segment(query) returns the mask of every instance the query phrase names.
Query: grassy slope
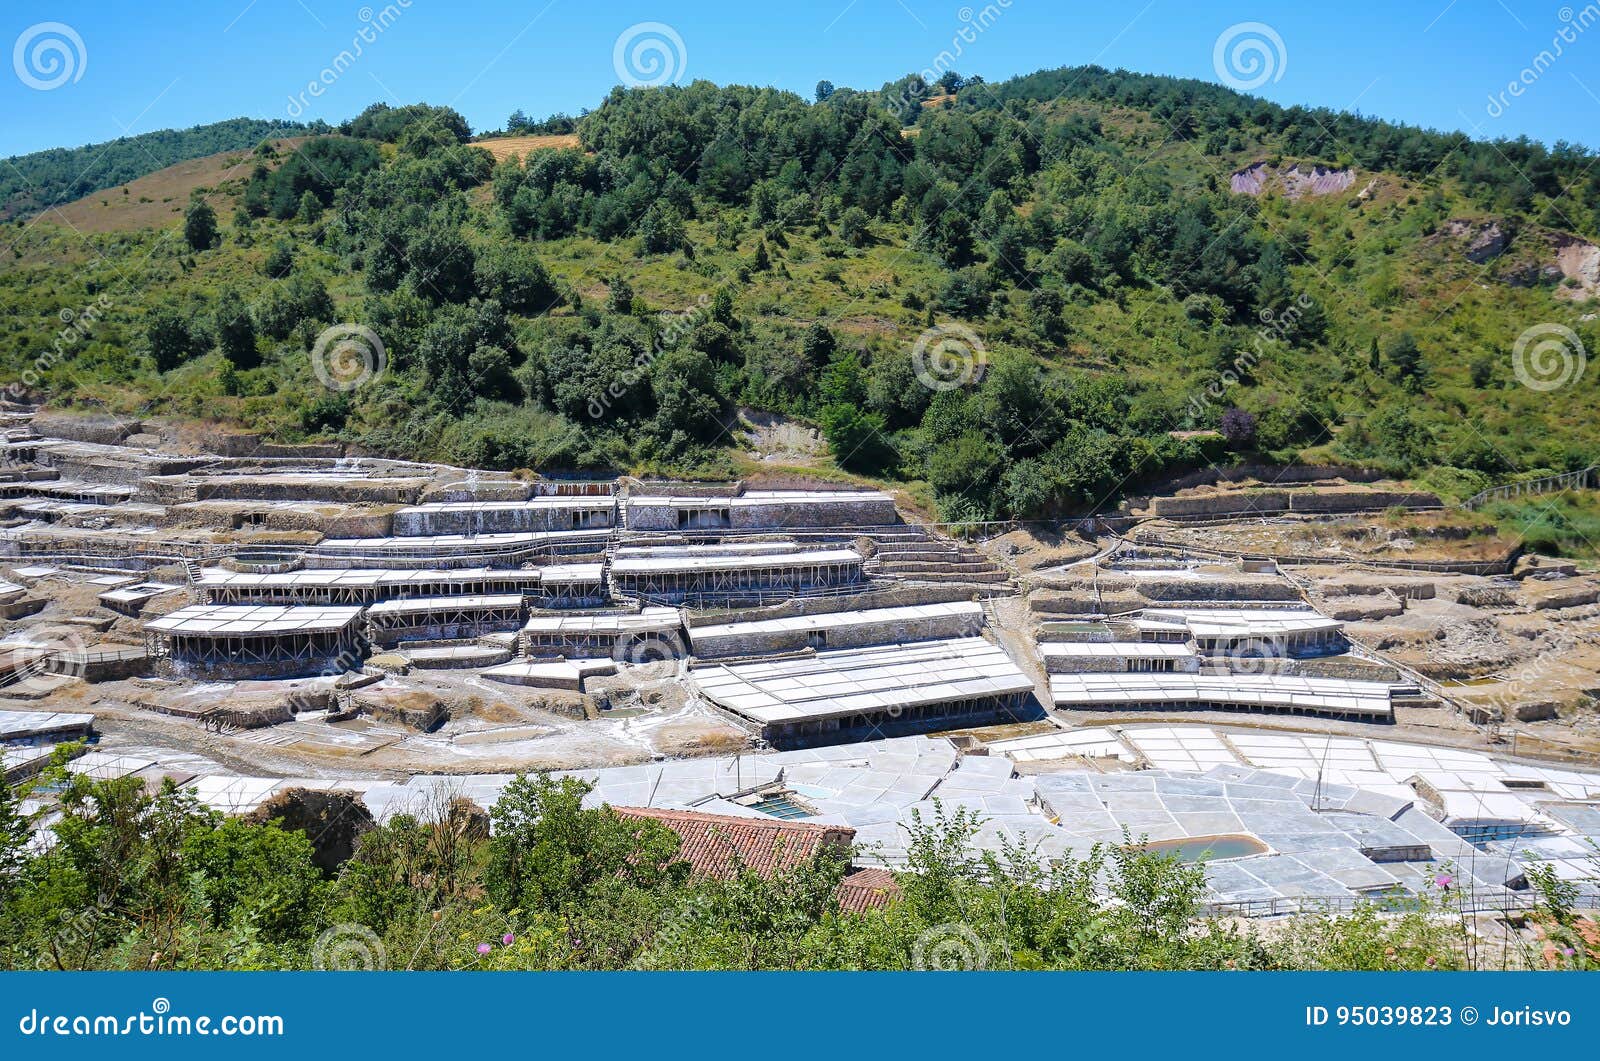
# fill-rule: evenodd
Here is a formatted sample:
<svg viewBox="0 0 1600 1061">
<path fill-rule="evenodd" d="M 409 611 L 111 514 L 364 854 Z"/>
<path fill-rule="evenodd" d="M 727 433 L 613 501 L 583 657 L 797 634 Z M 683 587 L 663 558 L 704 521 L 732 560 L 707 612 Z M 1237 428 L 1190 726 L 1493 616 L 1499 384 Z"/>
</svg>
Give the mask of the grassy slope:
<svg viewBox="0 0 1600 1061">
<path fill-rule="evenodd" d="M 183 129 L 167 129 L 74 148 L 57 148 L 0 160 L 0 221 L 34 214 L 134 180 L 173 165 L 227 151 L 247 151 L 263 140 L 292 135 L 305 128 L 298 123 L 239 118 Z"/>
<path fill-rule="evenodd" d="M 218 190 L 231 201 L 258 160 L 250 151 L 237 150 L 222 152 L 170 166 L 121 185 L 90 194 L 82 199 L 45 210 L 42 220 L 85 233 L 129 232 L 149 228 L 161 228 L 180 220 L 191 194 L 198 190 Z M 292 152 L 309 137 L 294 137 L 270 141 L 281 157 Z M 213 202 L 220 211 L 221 199 Z"/>
</svg>

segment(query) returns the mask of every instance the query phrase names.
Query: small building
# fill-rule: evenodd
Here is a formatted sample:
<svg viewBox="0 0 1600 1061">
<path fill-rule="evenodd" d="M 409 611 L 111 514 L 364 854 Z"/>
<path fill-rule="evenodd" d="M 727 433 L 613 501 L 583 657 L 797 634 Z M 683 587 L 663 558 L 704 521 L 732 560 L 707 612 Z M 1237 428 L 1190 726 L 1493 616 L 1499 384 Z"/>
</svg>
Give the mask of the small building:
<svg viewBox="0 0 1600 1061">
<path fill-rule="evenodd" d="M 1314 715 L 1377 722 L 1393 722 L 1392 686 L 1385 682 L 1258 674 L 1111 673 L 1051 673 L 1050 680 L 1051 695 L 1058 709 L 1097 710 L 1213 710 Z"/>
<path fill-rule="evenodd" d="M 864 646 L 891 643 L 976 636 L 984 626 L 983 608 L 973 601 L 955 602 L 845 611 L 697 627 L 689 630 L 695 656 L 707 658 Z"/>
<path fill-rule="evenodd" d="M 648 494 L 629 497 L 626 502 L 626 526 L 633 531 L 763 530 L 811 528 L 815 529 L 884 526 L 901 523 L 892 498 L 880 491 L 844 490 L 798 490 L 794 491 L 747 491 L 735 496 L 703 496 Z"/>
<path fill-rule="evenodd" d="M 96 506 L 118 505 L 130 501 L 138 491 L 130 486 L 58 479 L 54 480 L 15 480 L 0 482 L 0 499 L 31 497 Z"/>
<path fill-rule="evenodd" d="M 685 810 L 615 806 L 614 811 L 622 818 L 656 821 L 677 834 L 680 840 L 678 857 L 690 865 L 692 876 L 727 880 L 745 869 L 767 878 L 801 866 L 827 851 L 848 860 L 856 832 L 849 826 L 819 824 L 764 816 L 758 812 L 746 817 Z"/>
<path fill-rule="evenodd" d="M 622 818 L 655 821 L 676 833 L 680 841 L 678 858 L 689 864 L 691 877 L 727 880 L 744 870 L 769 878 L 797 868 L 828 852 L 844 859 L 852 859 L 856 830 L 848 826 L 823 824 L 769 817 L 759 813 L 743 816 L 707 813 L 699 811 L 618 806 L 612 809 Z M 880 867 L 853 868 L 840 882 L 835 895 L 842 912 L 861 913 L 888 905 L 903 893 L 892 872 Z"/>
<path fill-rule="evenodd" d="M 602 607 L 609 601 L 609 591 L 603 563 L 549 565 L 539 569 L 539 587 L 533 602 L 538 608 L 556 608 Z"/>
<path fill-rule="evenodd" d="M 369 636 L 373 643 L 387 646 L 406 641 L 427 641 L 471 638 L 494 632 L 519 630 L 524 623 L 525 601 L 520 594 L 485 596 L 457 596 L 414 598 L 387 601 L 372 605 L 366 611 Z"/>
<path fill-rule="evenodd" d="M 94 719 L 93 714 L 43 711 L 6 711 L 0 711 L 0 746 L 17 747 L 47 745 L 88 738 L 92 731 Z"/>
<path fill-rule="evenodd" d="M 307 568 L 404 567 L 454 568 L 459 567 L 515 567 L 542 558 L 575 554 L 591 554 L 603 551 L 609 538 L 609 530 L 566 530 L 562 531 L 398 536 L 371 538 L 328 538 L 308 549 L 303 560 Z"/>
<path fill-rule="evenodd" d="M 837 889 L 837 898 L 841 912 L 861 914 L 873 909 L 885 907 L 901 897 L 903 890 L 893 873 L 886 868 L 869 866 L 855 870 L 841 880 Z"/>
<path fill-rule="evenodd" d="M 533 485 L 534 496 L 547 497 L 570 497 L 607 498 L 616 496 L 618 483 L 614 480 L 571 479 L 545 476 L 535 481 Z"/>
<path fill-rule="evenodd" d="M 511 532 L 608 529 L 614 525 L 616 504 L 610 496 L 593 497 L 543 496 L 519 501 L 476 501 L 434 502 L 400 508 L 393 516 L 393 533 L 398 536 L 425 536 L 445 534 L 476 535 Z"/>
<path fill-rule="evenodd" d="M 1039 713 L 1028 709 L 1034 685 L 1003 650 L 980 636 L 906 644 L 831 650 L 794 658 L 695 666 L 689 675 L 703 697 L 759 730 L 760 736 L 778 748 L 833 743 L 939 728 L 1024 720 Z"/>
<path fill-rule="evenodd" d="M 147 651 L 161 666 L 206 677 L 227 678 L 288 677 L 341 672 L 354 668 L 367 651 L 358 629 L 361 609 L 354 607 L 297 607 L 234 605 L 190 605 L 146 623 Z"/>
<path fill-rule="evenodd" d="M 384 600 L 418 598 L 509 594 L 530 595 L 537 593 L 542 578 L 539 570 L 508 568 L 484 568 L 396 570 L 378 568 L 329 569 L 263 573 L 229 571 L 221 568 L 206 568 L 197 582 L 197 587 L 208 603 L 269 603 L 303 605 L 363 605 Z"/>
<path fill-rule="evenodd" d="M 124 586 L 99 594 L 97 600 L 106 608 L 124 615 L 138 616 L 148 602 L 165 593 L 181 589 L 180 585 L 157 582 L 143 582 L 134 585 Z"/>
<path fill-rule="evenodd" d="M 521 653 L 529 657 L 602 658 L 638 663 L 685 656 L 681 617 L 676 609 L 655 607 L 629 613 L 589 614 L 537 614 L 530 617 L 522 629 Z"/>
<path fill-rule="evenodd" d="M 1199 657 L 1192 647 L 1186 643 L 1131 641 L 1069 641 L 1040 643 L 1038 651 L 1048 673 L 1089 673 L 1196 672 L 1199 668 Z"/>
<path fill-rule="evenodd" d="M 619 555 L 611 564 L 611 577 L 618 593 L 674 604 L 694 601 L 761 600 L 792 595 L 802 591 L 850 586 L 863 580 L 863 557 L 853 550 L 840 548 L 792 549 L 782 552 L 735 552 L 710 548 L 702 550 L 640 550 L 650 555 Z"/>
<path fill-rule="evenodd" d="M 1193 640 L 1202 655 L 1300 657 L 1336 654 L 1348 650 L 1342 623 L 1308 608 L 1211 608 L 1177 609 L 1149 608 L 1144 610 L 1134 624 L 1151 640 L 1171 640 L 1174 629 L 1182 629 Z"/>
</svg>

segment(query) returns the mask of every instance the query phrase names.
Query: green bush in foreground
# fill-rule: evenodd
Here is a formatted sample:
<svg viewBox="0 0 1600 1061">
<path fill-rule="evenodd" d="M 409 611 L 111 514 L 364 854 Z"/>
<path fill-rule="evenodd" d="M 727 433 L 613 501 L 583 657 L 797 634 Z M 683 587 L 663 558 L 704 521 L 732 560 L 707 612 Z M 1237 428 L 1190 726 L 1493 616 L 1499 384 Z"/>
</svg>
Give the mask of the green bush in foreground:
<svg viewBox="0 0 1600 1061">
<path fill-rule="evenodd" d="M 747 870 L 723 880 L 693 879 L 677 856 L 678 837 L 659 823 L 620 817 L 608 807 L 583 807 L 589 787 L 573 779 L 518 778 L 494 808 L 492 839 L 481 814 L 441 794 L 426 821 L 404 814 L 362 833 L 353 854 L 328 873 L 318 868 L 314 839 L 283 824 L 222 817 L 169 784 L 154 794 L 134 780 L 97 781 L 69 775 L 57 764 L 43 782 L 62 789 L 49 849 L 30 848 L 19 792 L 0 788 L 0 965 L 13 969 L 295 969 L 356 966 L 408 969 L 992 969 L 1129 970 L 1593 968 L 1600 944 L 1558 881 L 1541 886 L 1540 948 L 1480 940 L 1443 892 L 1389 912 L 1376 905 L 1345 915 L 1242 924 L 1203 916 L 1204 871 L 1128 842 L 1043 866 L 1024 849 L 973 855 L 967 845 L 981 819 L 963 809 L 914 823 L 900 899 L 864 914 L 840 912 L 834 897 L 847 861 L 830 853 L 769 879 Z"/>
</svg>

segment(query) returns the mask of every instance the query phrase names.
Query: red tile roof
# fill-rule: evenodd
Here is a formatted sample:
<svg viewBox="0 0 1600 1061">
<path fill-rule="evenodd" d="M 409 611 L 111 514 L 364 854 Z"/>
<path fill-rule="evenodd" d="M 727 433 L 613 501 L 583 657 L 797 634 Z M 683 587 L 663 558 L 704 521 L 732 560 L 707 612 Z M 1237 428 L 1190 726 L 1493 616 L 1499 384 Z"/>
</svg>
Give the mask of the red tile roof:
<svg viewBox="0 0 1600 1061">
<path fill-rule="evenodd" d="M 886 906 L 902 894 L 902 889 L 891 872 L 886 869 L 873 867 L 858 870 L 845 877 L 840 883 L 837 890 L 838 903 L 842 912 L 861 913 L 871 909 Z"/>
<path fill-rule="evenodd" d="M 681 842 L 679 857 L 690 864 L 694 875 L 726 879 L 733 876 L 740 865 L 766 877 L 802 864 L 824 849 L 834 849 L 847 856 L 856 830 L 842 826 L 827 826 L 790 820 L 726 816 L 689 811 L 626 807 L 613 808 L 622 817 L 655 819 L 679 835 Z"/>
</svg>

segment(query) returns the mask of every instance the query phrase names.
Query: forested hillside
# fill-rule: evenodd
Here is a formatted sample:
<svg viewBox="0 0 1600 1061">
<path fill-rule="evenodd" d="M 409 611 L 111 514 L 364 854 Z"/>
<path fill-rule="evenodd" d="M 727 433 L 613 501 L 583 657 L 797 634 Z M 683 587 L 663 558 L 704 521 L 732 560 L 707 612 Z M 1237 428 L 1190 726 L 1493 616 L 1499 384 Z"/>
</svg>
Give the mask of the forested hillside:
<svg viewBox="0 0 1600 1061">
<path fill-rule="evenodd" d="M 379 105 L 283 159 L 265 150 L 249 178 L 203 190 L 180 227 L 82 236 L 43 224 L 15 228 L 0 276 L 0 368 L 30 397 L 138 413 L 225 419 L 292 439 L 337 438 L 386 453 L 488 466 L 732 475 L 752 466 L 738 410 L 762 410 L 820 430 L 828 453 L 794 458 L 811 472 L 903 483 L 955 520 L 1084 512 L 1172 472 L 1254 456 L 1373 464 L 1458 497 L 1490 482 L 1597 459 L 1596 383 L 1582 356 L 1596 345 L 1600 169 L 1587 149 L 1522 141 L 1486 143 L 1335 112 L 1281 107 L 1209 84 L 1089 68 L 1048 71 L 997 84 L 950 75 L 934 86 L 909 77 L 869 93 L 821 84 L 813 101 L 778 90 L 707 84 L 614 92 L 575 123 L 580 145 L 496 161 L 453 110 Z M 541 130 L 518 112 L 507 128 Z"/>
<path fill-rule="evenodd" d="M 286 136 L 307 130 L 302 123 L 239 118 L 181 130 L 163 130 L 72 149 L 59 148 L 8 158 L 0 168 L 0 220 L 31 215 L 45 208 L 66 203 L 183 161 L 231 150 L 249 149 L 265 139 Z"/>
</svg>

